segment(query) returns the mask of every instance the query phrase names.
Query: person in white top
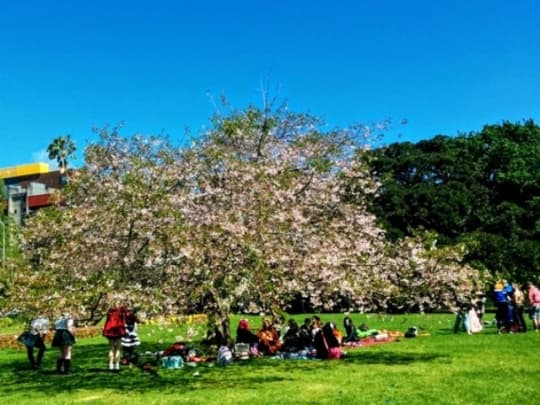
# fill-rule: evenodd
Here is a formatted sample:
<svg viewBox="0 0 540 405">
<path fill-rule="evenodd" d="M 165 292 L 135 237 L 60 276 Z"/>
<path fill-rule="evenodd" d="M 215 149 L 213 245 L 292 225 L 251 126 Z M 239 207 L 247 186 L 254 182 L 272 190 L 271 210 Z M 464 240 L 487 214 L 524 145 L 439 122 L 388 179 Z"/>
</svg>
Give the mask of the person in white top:
<svg viewBox="0 0 540 405">
<path fill-rule="evenodd" d="M 52 347 L 57 347 L 59 350 L 59 355 L 57 362 L 56 372 L 60 374 L 65 374 L 69 373 L 71 368 L 72 346 L 76 343 L 75 334 L 74 321 L 69 314 L 66 314 L 55 321 L 55 328 L 56 332 L 52 341 Z"/>
<path fill-rule="evenodd" d="M 29 322 L 28 329 L 17 339 L 26 346 L 28 359 L 32 369 L 40 369 L 42 360 L 46 347 L 44 341 L 44 336 L 48 333 L 49 325 L 49 320 L 41 315 Z M 37 349 L 37 357 L 34 356 L 34 349 Z"/>
</svg>

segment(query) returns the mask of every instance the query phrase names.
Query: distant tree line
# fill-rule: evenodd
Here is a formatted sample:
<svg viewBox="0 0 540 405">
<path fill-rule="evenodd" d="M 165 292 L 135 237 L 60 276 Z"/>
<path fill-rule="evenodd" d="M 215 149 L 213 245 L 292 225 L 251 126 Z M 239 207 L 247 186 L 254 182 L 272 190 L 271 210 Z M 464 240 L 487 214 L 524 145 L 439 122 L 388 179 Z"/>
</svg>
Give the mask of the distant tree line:
<svg viewBox="0 0 540 405">
<path fill-rule="evenodd" d="M 454 137 L 441 135 L 415 143 L 399 142 L 375 149 L 362 157 L 368 159 L 374 176 L 383 184 L 378 193 L 370 199 L 370 208 L 387 231 L 387 236 L 395 240 L 422 230 L 436 231 L 441 245 L 451 245 L 463 241 L 469 249 L 465 259 L 475 267 L 487 269 L 494 275 L 522 282 L 530 279 L 538 281 L 540 265 L 540 127 L 531 120 L 521 123 L 504 122 L 497 125 L 487 125 L 479 132 L 459 135 Z"/>
</svg>

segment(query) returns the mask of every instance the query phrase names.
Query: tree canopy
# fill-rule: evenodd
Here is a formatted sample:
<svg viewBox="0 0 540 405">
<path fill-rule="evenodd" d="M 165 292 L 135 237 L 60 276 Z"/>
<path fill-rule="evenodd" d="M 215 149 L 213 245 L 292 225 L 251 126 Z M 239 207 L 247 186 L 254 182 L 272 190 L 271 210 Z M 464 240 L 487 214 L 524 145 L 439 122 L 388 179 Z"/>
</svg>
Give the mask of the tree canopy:
<svg viewBox="0 0 540 405">
<path fill-rule="evenodd" d="M 540 127 L 530 120 L 522 123 L 505 123 L 485 126 L 482 131 L 453 137 L 440 135 L 414 144 L 407 142 L 396 143 L 371 151 L 369 159 L 372 166 L 372 173 L 383 183 L 379 193 L 371 201 L 371 209 L 379 218 L 391 237 L 395 239 L 412 234 L 419 229 L 437 231 L 442 243 L 453 244 L 459 241 L 465 242 L 469 249 L 467 256 L 469 262 L 498 274 L 523 282 L 529 279 L 537 279 L 540 266 L 540 208 L 539 204 L 540 188 Z"/>
<path fill-rule="evenodd" d="M 365 154 L 364 139 L 355 128 L 322 131 L 319 120 L 306 114 L 294 114 L 283 108 L 271 111 L 252 107 L 215 118 L 212 128 L 188 147 L 177 148 L 164 136 L 121 136 L 117 129 L 102 129 L 99 141 L 87 146 L 84 167 L 74 172 L 57 205 L 38 212 L 27 220 L 22 242 L 28 265 L 18 271 L 14 300 L 30 309 L 52 312 L 71 310 L 80 320 L 95 321 L 102 317 L 113 294 L 140 306 L 150 313 L 177 313 L 202 310 L 212 316 L 213 333 L 218 341 L 230 340 L 229 311 L 266 312 L 287 308 L 293 299 L 302 299 L 315 309 L 400 310 L 428 310 L 453 304 L 456 294 L 472 288 L 476 272 L 460 263 L 465 252 L 462 245 L 437 250 L 434 237 L 418 235 L 396 244 L 389 244 L 374 215 L 367 210 L 368 197 L 378 191 L 379 183 L 373 179 L 365 162 L 354 157 Z"/>
<path fill-rule="evenodd" d="M 67 169 L 68 163 L 68 159 L 72 158 L 76 150 L 76 146 L 72 139 L 71 140 L 71 135 L 67 134 L 69 135 L 60 136 L 54 139 L 51 143 L 47 148 L 48 155 L 49 159 L 57 160 L 60 170 L 63 174 Z"/>
</svg>

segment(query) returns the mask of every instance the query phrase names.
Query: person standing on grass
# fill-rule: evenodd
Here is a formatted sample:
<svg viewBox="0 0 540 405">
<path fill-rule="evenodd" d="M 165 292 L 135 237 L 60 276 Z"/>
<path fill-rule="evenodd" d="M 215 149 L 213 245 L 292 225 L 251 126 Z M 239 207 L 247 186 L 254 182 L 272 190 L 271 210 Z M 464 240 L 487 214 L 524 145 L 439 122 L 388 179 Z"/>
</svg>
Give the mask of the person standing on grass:
<svg viewBox="0 0 540 405">
<path fill-rule="evenodd" d="M 510 332 L 513 320 L 510 316 L 510 304 L 509 289 L 506 285 L 506 280 L 496 282 L 493 291 L 493 299 L 495 303 L 496 307 L 496 314 L 497 328 L 499 329 L 499 333 L 504 332 Z"/>
<path fill-rule="evenodd" d="M 45 336 L 48 332 L 49 326 L 49 320 L 41 316 L 39 316 L 30 322 L 27 330 L 17 339 L 26 346 L 27 351 L 27 355 L 31 368 L 35 370 L 41 368 L 41 363 L 46 347 L 44 341 Z M 34 355 L 34 349 L 37 349 L 37 359 Z"/>
<path fill-rule="evenodd" d="M 540 330 L 540 289 L 535 285 L 531 282 L 527 282 L 528 290 L 528 297 L 530 302 L 531 308 L 531 316 L 533 323 L 533 327 L 536 333 Z"/>
<path fill-rule="evenodd" d="M 486 296 L 484 292 L 480 290 L 475 293 L 475 295 L 473 305 L 477 316 L 481 323 L 482 322 L 485 311 Z"/>
<path fill-rule="evenodd" d="M 120 367 L 121 353 L 121 340 L 126 334 L 126 319 L 127 311 L 124 306 L 117 302 L 108 310 L 105 324 L 102 333 L 102 335 L 108 339 L 109 343 L 109 371 L 119 371 Z"/>
<path fill-rule="evenodd" d="M 142 322 L 138 318 L 136 314 L 133 310 L 127 310 L 125 315 L 126 329 L 126 333 L 121 339 L 121 345 L 124 355 L 122 360 L 122 364 L 126 365 L 132 363 L 137 363 L 138 359 L 138 355 L 135 351 L 135 347 L 140 345 L 140 341 L 137 330 L 138 326 L 137 325 Z"/>
<path fill-rule="evenodd" d="M 55 321 L 55 334 L 52 341 L 52 347 L 57 347 L 59 350 L 59 356 L 57 360 L 56 371 L 59 374 L 68 374 L 71 368 L 72 348 L 76 341 L 75 334 L 74 321 L 69 314 L 65 314 Z"/>
<path fill-rule="evenodd" d="M 523 314 L 524 312 L 524 307 L 525 297 L 523 293 L 519 284 L 513 283 L 512 286 L 514 291 L 512 295 L 512 304 L 514 316 L 515 326 L 518 332 L 526 332 L 527 329 Z"/>
</svg>

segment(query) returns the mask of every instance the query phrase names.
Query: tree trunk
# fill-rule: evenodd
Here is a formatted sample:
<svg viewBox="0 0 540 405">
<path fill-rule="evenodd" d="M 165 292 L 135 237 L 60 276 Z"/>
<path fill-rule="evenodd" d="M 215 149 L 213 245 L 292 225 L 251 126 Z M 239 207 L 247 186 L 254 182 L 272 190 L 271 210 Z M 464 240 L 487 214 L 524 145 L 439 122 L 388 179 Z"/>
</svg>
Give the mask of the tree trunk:
<svg viewBox="0 0 540 405">
<path fill-rule="evenodd" d="M 230 305 L 227 299 L 221 299 L 213 293 L 214 303 L 213 308 L 210 308 L 210 312 L 208 315 L 208 330 L 206 340 L 207 344 L 220 346 L 224 345 L 230 347 L 232 346 L 233 340 L 231 336 L 230 319 Z"/>
</svg>

